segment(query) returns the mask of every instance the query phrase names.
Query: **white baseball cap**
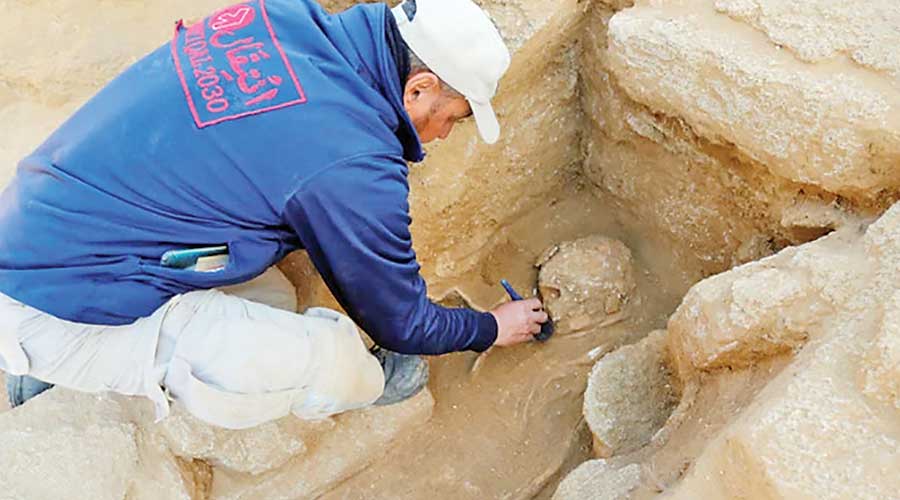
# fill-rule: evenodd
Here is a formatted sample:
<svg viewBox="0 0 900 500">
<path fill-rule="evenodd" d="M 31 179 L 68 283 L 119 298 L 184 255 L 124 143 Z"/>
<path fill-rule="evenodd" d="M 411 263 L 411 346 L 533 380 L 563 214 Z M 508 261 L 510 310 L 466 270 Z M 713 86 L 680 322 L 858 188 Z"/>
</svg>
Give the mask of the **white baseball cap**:
<svg viewBox="0 0 900 500">
<path fill-rule="evenodd" d="M 470 0 L 407 0 L 392 9 L 403 40 L 422 62 L 442 80 L 466 97 L 471 107 L 480 135 L 487 144 L 495 144 L 500 134 L 500 126 L 490 102 L 496 92 L 499 81 L 509 67 L 510 61 L 509 51 L 496 27 L 486 13 L 477 5 Z"/>
</svg>

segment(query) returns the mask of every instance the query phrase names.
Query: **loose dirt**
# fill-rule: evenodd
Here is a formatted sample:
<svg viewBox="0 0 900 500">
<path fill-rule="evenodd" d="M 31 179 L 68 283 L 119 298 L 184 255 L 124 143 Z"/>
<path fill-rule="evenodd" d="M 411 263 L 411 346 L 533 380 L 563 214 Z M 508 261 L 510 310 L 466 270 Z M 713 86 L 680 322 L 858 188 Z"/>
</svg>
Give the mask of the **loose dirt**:
<svg viewBox="0 0 900 500">
<path fill-rule="evenodd" d="M 532 264 L 547 246 L 596 233 L 623 240 L 633 251 L 638 292 L 627 319 L 613 325 L 585 330 L 570 335 L 560 332 L 546 344 L 533 343 L 515 348 L 493 349 L 483 354 L 463 353 L 431 359 L 432 389 L 436 402 L 433 416 L 427 425 L 398 444 L 377 464 L 331 491 L 325 498 L 422 498 L 424 493 L 433 498 L 549 498 L 561 478 L 590 454 L 590 436 L 582 418 L 582 401 L 588 373 L 597 357 L 625 343 L 636 341 L 655 328 L 662 328 L 690 283 L 690 272 L 671 262 L 664 243 L 628 231 L 611 208 L 585 190 L 574 188 L 558 202 L 551 200 L 504 230 L 505 242 L 479 273 L 455 284 L 457 290 L 477 307 L 489 307 L 504 298 L 498 280 L 505 276 L 524 294 L 536 284 L 537 274 Z"/>
</svg>

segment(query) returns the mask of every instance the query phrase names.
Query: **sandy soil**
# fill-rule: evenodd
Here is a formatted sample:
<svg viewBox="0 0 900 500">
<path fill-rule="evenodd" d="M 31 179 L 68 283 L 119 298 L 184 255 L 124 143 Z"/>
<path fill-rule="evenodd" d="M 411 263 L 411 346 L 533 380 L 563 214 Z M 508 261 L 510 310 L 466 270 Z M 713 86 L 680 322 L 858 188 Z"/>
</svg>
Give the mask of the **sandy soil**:
<svg viewBox="0 0 900 500">
<path fill-rule="evenodd" d="M 615 212 L 591 194 L 573 188 L 561 202 L 550 202 L 503 231 L 508 244 L 482 268 L 481 273 L 457 284 L 459 291 L 477 306 L 487 307 L 504 297 L 497 281 L 504 276 L 523 292 L 536 282 L 536 270 L 529 265 L 548 245 L 597 232 L 624 240 L 634 250 L 639 296 L 628 319 L 607 327 L 589 329 L 576 334 L 556 336 L 545 344 L 535 343 L 511 349 L 495 349 L 481 355 L 463 353 L 431 359 L 432 389 L 436 402 L 433 417 L 426 428 L 396 445 L 381 462 L 331 491 L 325 498 L 422 498 L 423 491 L 436 498 L 549 498 L 561 477 L 590 454 L 590 432 L 586 432 L 582 414 L 582 399 L 588 373 L 597 357 L 627 342 L 634 342 L 655 328 L 662 327 L 689 284 L 687 273 L 674 267 L 663 247 L 630 232 L 611 214 Z"/>
</svg>

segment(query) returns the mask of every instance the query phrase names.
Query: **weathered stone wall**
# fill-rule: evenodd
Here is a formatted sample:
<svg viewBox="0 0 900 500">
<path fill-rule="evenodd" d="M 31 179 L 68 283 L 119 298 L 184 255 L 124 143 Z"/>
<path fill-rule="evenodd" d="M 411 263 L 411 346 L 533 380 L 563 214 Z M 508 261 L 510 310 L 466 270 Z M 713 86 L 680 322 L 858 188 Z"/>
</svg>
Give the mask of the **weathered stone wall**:
<svg viewBox="0 0 900 500">
<path fill-rule="evenodd" d="M 898 379 L 897 281 L 900 258 L 900 207 L 898 203 L 870 227 L 847 227 L 814 242 L 784 250 L 772 256 L 702 281 L 693 287 L 670 320 L 667 333 L 668 355 L 660 356 L 651 343 L 659 334 L 600 358 L 594 373 L 602 373 L 627 356 L 637 365 L 655 357 L 661 370 L 672 359 L 677 369 L 668 381 L 646 376 L 654 371 L 651 366 L 629 377 L 627 368 L 615 371 L 626 391 L 588 389 L 585 412 L 606 461 L 587 462 L 562 483 L 556 497 L 561 500 L 586 499 L 605 482 L 639 466 L 641 473 L 626 484 L 625 497 L 644 498 L 655 492 L 669 499 L 723 499 L 736 498 L 797 499 L 892 498 L 900 488 L 900 479 L 894 472 L 900 459 L 900 385 Z M 652 420 L 672 397 L 660 390 L 670 385 L 679 387 L 682 401 L 664 424 Z M 648 446 L 637 452 L 618 436 L 630 432 L 649 441 Z M 616 429 L 609 423 L 632 420 L 625 430 Z M 610 372 L 602 380 L 616 380 Z"/>
<path fill-rule="evenodd" d="M 648 229 L 670 235 L 675 252 L 712 274 L 839 229 L 828 236 L 699 282 L 669 320 L 665 356 L 650 348 L 647 340 L 601 358 L 594 371 L 603 374 L 623 358 L 650 359 L 674 369 L 668 382 L 635 375 L 619 383 L 626 391 L 588 389 L 584 414 L 593 421 L 595 453 L 608 458 L 586 462 L 561 483 L 554 499 L 599 498 L 613 490 L 617 498 L 892 498 L 900 488 L 895 471 L 900 459 L 900 418 L 896 286 L 900 204 L 870 226 L 900 195 L 900 57 L 900 5 L 891 1 L 854 2 L 751 0 L 646 0 L 610 2 L 597 0 L 587 20 L 580 59 L 582 95 L 588 126 L 584 172 L 599 196 L 609 198 Z M 663 425 L 648 408 L 664 408 L 669 394 L 650 396 L 671 384 L 681 401 Z M 630 431 L 647 446 L 610 446 Z M 610 422 L 631 420 L 627 430 L 614 433 Z"/>
<path fill-rule="evenodd" d="M 864 233 L 837 234 L 717 277 L 731 282 L 734 290 L 744 289 L 742 294 L 782 318 L 766 327 L 764 337 L 746 330 L 740 314 L 724 311 L 711 314 L 711 318 L 731 317 L 732 324 L 722 328 L 728 335 L 736 334 L 730 349 L 706 353 L 705 365 L 733 366 L 751 356 L 764 356 L 772 343 L 799 351 L 791 365 L 772 380 L 749 407 L 710 443 L 683 481 L 672 493 L 672 498 L 694 498 L 702 491 L 705 498 L 731 498 L 741 495 L 756 498 L 889 498 L 900 489 L 900 478 L 890 472 L 900 461 L 900 406 L 897 402 L 896 354 L 888 347 L 899 342 L 894 324 L 897 269 L 894 265 L 900 252 L 900 204 L 896 206 Z M 769 287 L 744 288 L 737 284 L 746 277 L 796 271 L 808 270 L 809 274 L 793 283 L 795 290 L 833 308 L 814 319 L 807 317 L 808 309 L 785 302 L 767 304 Z M 681 353 L 690 345 L 701 347 L 719 342 L 702 324 L 676 312 L 670 325 L 686 321 L 694 324 L 687 334 L 670 335 L 670 349 Z M 783 333 L 804 322 L 809 339 L 802 349 L 785 340 Z M 699 302 L 723 302 L 740 308 L 737 298 L 723 298 L 713 294 Z M 688 298 L 679 310 L 694 309 L 698 301 Z M 682 378 L 703 367 L 693 364 L 683 372 Z M 753 316 L 753 307 L 743 300 L 748 317 Z M 703 281 L 694 290 L 716 286 Z M 880 383 L 871 384 L 877 375 Z"/>
<path fill-rule="evenodd" d="M 433 400 L 428 390 L 399 405 L 371 408 L 312 423 L 289 417 L 240 432 L 217 428 L 199 421 L 176 405 L 171 416 L 159 424 L 154 424 L 152 405 L 145 399 L 79 393 L 55 388 L 39 396 L 21 408 L 0 414 L 0 438 L 5 444 L 0 450 L 0 484 L 5 498 L 37 500 L 72 499 L 198 500 L 205 499 L 317 498 L 332 487 L 376 462 L 387 452 L 391 443 L 414 431 L 430 418 Z"/>
<path fill-rule="evenodd" d="M 650 228 L 670 234 L 685 257 L 700 259 L 709 273 L 766 255 L 784 246 L 810 240 L 858 215 L 871 217 L 887 208 L 900 191 L 900 87 L 896 69 L 897 29 L 900 7 L 890 0 L 868 3 L 865 8 L 812 0 L 801 2 L 702 0 L 639 1 L 622 11 L 630 2 L 597 2 L 586 25 L 581 64 L 584 107 L 590 123 L 585 172 L 598 188 L 600 196 L 610 196 Z"/>
</svg>

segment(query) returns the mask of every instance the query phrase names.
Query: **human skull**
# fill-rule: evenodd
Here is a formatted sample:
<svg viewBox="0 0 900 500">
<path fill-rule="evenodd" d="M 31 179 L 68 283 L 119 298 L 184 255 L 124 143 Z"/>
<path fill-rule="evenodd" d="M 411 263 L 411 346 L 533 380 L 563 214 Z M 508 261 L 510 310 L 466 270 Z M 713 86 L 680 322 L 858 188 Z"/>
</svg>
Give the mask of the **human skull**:
<svg viewBox="0 0 900 500">
<path fill-rule="evenodd" d="M 537 262 L 539 269 L 539 290 L 546 309 L 556 324 L 557 330 L 564 333 L 581 330 L 592 325 L 602 323 L 621 312 L 635 291 L 636 286 L 633 269 L 633 260 L 630 250 L 620 241 L 600 235 L 593 235 L 584 238 L 556 245 L 544 252 Z"/>
</svg>

